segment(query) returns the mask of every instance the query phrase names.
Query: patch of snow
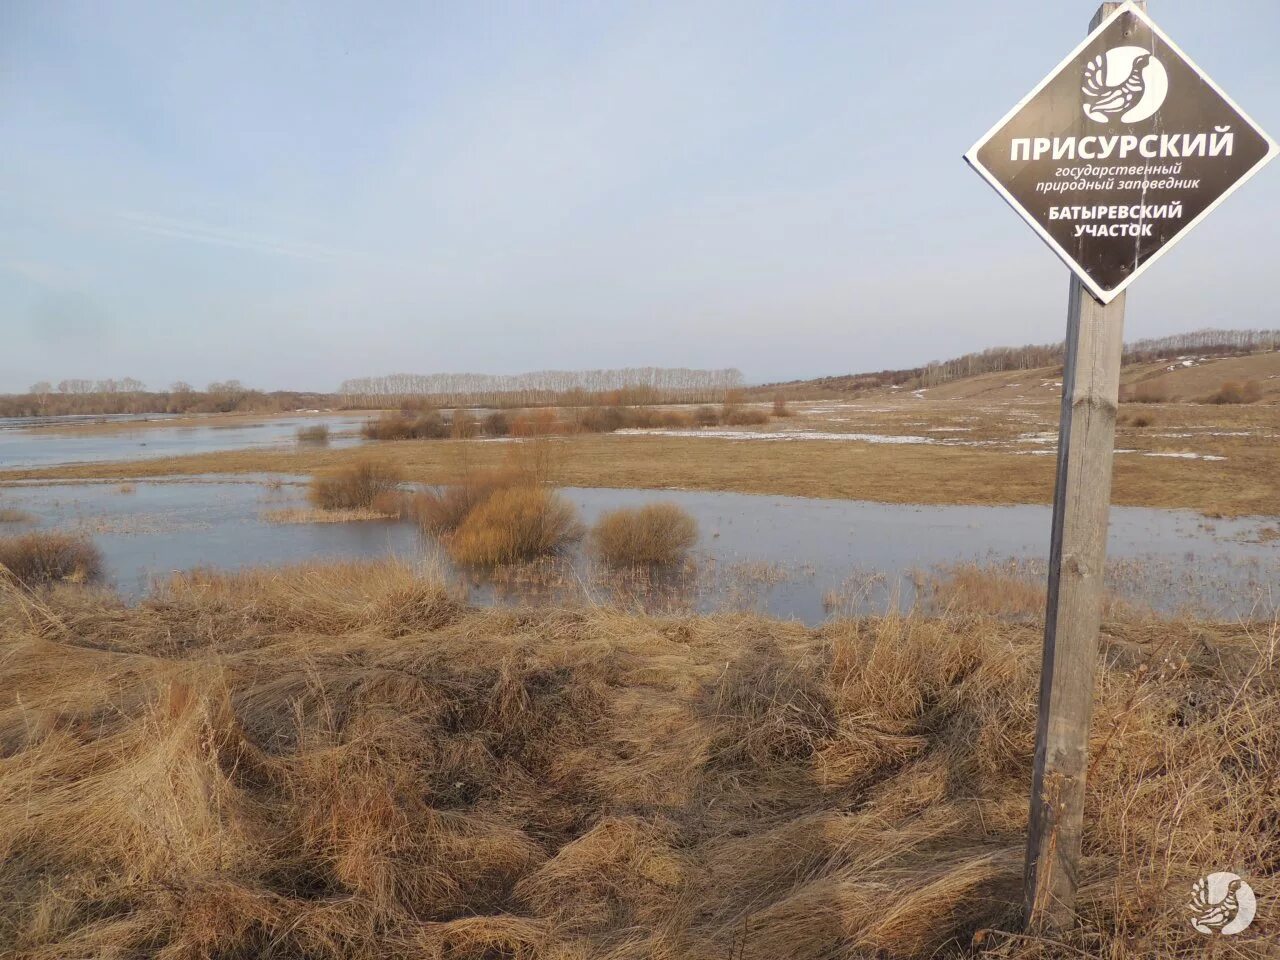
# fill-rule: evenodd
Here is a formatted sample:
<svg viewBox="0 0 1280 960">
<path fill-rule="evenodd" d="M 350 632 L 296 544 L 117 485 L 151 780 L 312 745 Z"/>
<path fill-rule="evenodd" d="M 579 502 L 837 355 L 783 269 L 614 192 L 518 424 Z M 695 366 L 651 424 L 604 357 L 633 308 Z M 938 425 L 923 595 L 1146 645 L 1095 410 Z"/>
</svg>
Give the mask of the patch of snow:
<svg viewBox="0 0 1280 960">
<path fill-rule="evenodd" d="M 778 441 L 809 440 L 834 441 L 857 441 L 876 444 L 934 444 L 940 441 L 929 437 L 905 435 L 900 436 L 856 433 L 841 433 L 814 431 L 796 431 L 774 432 L 759 431 L 697 430 L 664 429 L 658 428 L 627 428 L 616 431 L 616 435 L 637 435 L 675 437 L 686 437 L 737 440 Z"/>
<path fill-rule="evenodd" d="M 1225 461 L 1227 457 L 1187 452 L 1148 452 L 1143 455 L 1150 457 L 1157 457 L 1211 461 Z"/>
</svg>

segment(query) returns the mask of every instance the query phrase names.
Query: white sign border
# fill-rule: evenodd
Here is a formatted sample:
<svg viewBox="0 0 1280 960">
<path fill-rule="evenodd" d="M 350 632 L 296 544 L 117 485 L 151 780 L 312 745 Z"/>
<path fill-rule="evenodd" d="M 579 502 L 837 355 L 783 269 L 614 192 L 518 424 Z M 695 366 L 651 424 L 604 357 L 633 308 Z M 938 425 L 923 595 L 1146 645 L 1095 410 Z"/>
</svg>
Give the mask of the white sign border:
<svg viewBox="0 0 1280 960">
<path fill-rule="evenodd" d="M 1243 110 L 1175 43 L 1131 0 L 1127 1 L 1116 10 L 1076 47 L 1035 87 L 973 145 L 963 157 L 1065 263 L 1098 300 L 1105 304 L 1111 302 L 1149 267 L 1174 246 L 1195 226 L 1279 153 L 1280 146 Z M 1081 266 L 1015 199 L 978 159 L 978 151 L 988 141 L 1074 59 L 1119 17 L 1130 12 L 1139 18 L 1170 48 L 1177 54 L 1247 123 L 1270 145 L 1267 153 L 1229 188 L 1112 290 L 1107 291 L 1098 286 Z"/>
</svg>

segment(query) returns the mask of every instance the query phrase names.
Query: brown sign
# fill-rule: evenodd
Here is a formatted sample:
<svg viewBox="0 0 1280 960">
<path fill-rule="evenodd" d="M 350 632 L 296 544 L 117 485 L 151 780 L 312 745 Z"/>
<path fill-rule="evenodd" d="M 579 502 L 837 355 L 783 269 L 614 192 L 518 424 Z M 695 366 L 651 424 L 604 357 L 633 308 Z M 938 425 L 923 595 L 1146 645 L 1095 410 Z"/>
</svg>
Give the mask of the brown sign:
<svg viewBox="0 0 1280 960">
<path fill-rule="evenodd" d="M 1061 257 L 1098 299 L 1108 303 L 1156 259 L 1277 153 L 1280 148 L 1135 5 L 1127 2 L 1099 25 L 1083 43 L 966 154 L 966 158 Z"/>
</svg>

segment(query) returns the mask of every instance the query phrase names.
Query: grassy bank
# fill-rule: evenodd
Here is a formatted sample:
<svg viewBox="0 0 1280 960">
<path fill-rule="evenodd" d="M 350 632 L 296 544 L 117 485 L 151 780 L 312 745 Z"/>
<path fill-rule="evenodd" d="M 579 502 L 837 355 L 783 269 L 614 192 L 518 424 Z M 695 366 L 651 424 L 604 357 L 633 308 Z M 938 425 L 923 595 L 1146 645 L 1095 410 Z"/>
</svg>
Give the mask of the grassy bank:
<svg viewBox="0 0 1280 960">
<path fill-rule="evenodd" d="M 647 436 L 583 436 L 554 439 L 559 461 L 558 479 L 565 485 L 659 489 L 670 488 L 865 500 L 893 503 L 956 504 L 1048 503 L 1052 499 L 1053 458 L 971 447 L 872 444 L 849 441 L 744 442 L 726 439 Z M 1228 515 L 1276 513 L 1275 449 L 1259 445 L 1235 450 L 1227 461 L 1209 462 L 1168 457 L 1116 456 L 1113 502 L 1122 505 L 1189 509 Z M 88 464 L 0 472 L 0 480 L 135 478 L 220 472 L 312 474 L 359 460 L 359 449 L 301 448 L 235 451 L 111 464 Z M 459 444 L 469 446 L 469 461 L 477 468 L 498 468 L 505 462 L 504 444 L 444 440 L 383 444 L 377 451 L 399 467 L 406 480 L 434 484 L 450 482 L 457 470 Z"/>
<path fill-rule="evenodd" d="M 1098 696 L 1082 882 L 1082 929 L 1063 943 L 1015 939 L 1016 917 L 1033 734 L 1039 631 L 976 614 L 836 622 L 819 630 L 744 615 L 656 620 L 600 610 L 485 611 L 465 608 L 433 581 L 398 565 L 384 564 L 179 578 L 134 608 L 85 587 L 0 594 L 0 688 L 22 692 L 0 704 L 0 941 L 21 957 L 101 956 L 351 958 L 697 958 L 1189 956 L 1228 955 L 1189 926 L 1183 909 L 1193 878 L 1219 868 L 1246 874 L 1258 893 L 1259 919 L 1230 945 L 1230 956 L 1261 956 L 1275 926 L 1280 702 L 1275 685 L 1276 637 L 1207 624 L 1109 624 Z"/>
</svg>

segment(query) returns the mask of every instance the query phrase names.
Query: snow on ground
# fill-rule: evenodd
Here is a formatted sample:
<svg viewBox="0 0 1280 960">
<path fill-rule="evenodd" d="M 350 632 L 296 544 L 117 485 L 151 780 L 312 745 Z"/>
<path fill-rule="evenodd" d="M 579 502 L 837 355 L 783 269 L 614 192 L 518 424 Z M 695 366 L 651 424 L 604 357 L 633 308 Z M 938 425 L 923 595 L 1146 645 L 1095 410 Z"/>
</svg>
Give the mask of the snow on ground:
<svg viewBox="0 0 1280 960">
<path fill-rule="evenodd" d="M 934 438 L 908 435 L 889 435 L 811 431 L 794 431 L 772 432 L 760 431 L 698 430 L 664 429 L 658 428 L 628 428 L 615 431 L 619 435 L 635 435 L 703 438 L 737 440 L 783 441 L 804 440 L 841 441 L 857 441 L 869 443 L 908 445 L 917 444 L 933 444 L 941 442 Z"/>
<path fill-rule="evenodd" d="M 1222 456 L 1203 454 L 1199 454 L 1191 452 L 1147 452 L 1143 455 L 1150 457 L 1159 457 L 1183 459 L 1213 461 L 1223 461 L 1228 458 Z"/>
</svg>

